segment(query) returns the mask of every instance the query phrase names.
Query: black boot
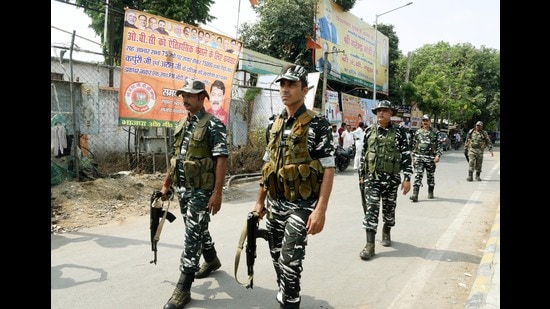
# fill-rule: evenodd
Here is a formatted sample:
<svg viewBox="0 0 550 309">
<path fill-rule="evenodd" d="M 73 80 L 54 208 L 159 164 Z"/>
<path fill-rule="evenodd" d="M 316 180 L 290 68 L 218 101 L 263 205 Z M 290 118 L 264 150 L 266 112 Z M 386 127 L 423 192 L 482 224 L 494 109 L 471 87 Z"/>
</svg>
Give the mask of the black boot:
<svg viewBox="0 0 550 309">
<path fill-rule="evenodd" d="M 296 302 L 297 303 L 293 303 L 287 302 L 285 301 L 284 303 L 280 305 L 280 308 L 283 309 L 299 309 L 300 307 L 300 301 Z"/>
<path fill-rule="evenodd" d="M 466 180 L 470 182 L 473 181 L 473 171 L 468 171 L 468 176 Z"/>
<path fill-rule="evenodd" d="M 220 268 L 221 267 L 221 263 L 217 256 L 217 253 L 214 247 L 206 251 L 204 249 L 203 254 L 205 261 L 200 267 L 199 271 L 195 274 L 195 278 L 199 279 L 207 277 L 211 272 L 216 270 Z"/>
<path fill-rule="evenodd" d="M 413 185 L 413 193 L 410 198 L 413 202 L 417 202 L 418 200 L 419 188 L 420 187 L 415 185 L 414 187 Z"/>
<path fill-rule="evenodd" d="M 163 309 L 182 309 L 186 304 L 190 302 L 191 298 L 191 294 L 190 290 L 192 282 L 194 281 L 195 276 L 192 272 L 191 274 L 181 272 L 179 279 L 175 289 L 172 295 L 168 301 L 164 306 Z"/>
<path fill-rule="evenodd" d="M 480 172 L 476 172 L 476 181 L 482 181 L 480 177 Z"/>
<path fill-rule="evenodd" d="M 366 230 L 366 234 L 367 242 L 365 246 L 361 252 L 360 253 L 360 258 L 364 260 L 368 260 L 369 259 L 375 255 L 375 243 L 374 245 L 375 237 L 375 231 Z"/>
<path fill-rule="evenodd" d="M 433 195 L 434 190 L 434 186 L 429 186 L 428 189 L 428 199 L 433 199 L 434 197 L 434 193 Z"/>
<path fill-rule="evenodd" d="M 391 246 L 391 240 L 390 233 L 391 227 L 386 224 L 384 224 L 383 229 L 382 240 L 381 242 L 382 246 L 388 247 Z"/>
</svg>

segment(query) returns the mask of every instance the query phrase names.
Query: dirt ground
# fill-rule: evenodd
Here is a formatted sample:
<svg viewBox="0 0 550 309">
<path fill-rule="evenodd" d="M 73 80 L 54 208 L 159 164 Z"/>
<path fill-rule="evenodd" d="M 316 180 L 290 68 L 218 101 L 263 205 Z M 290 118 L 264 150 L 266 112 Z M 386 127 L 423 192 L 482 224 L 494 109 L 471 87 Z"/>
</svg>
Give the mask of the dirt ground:
<svg viewBox="0 0 550 309">
<path fill-rule="evenodd" d="M 85 228 L 93 227 L 124 220 L 130 217 L 149 215 L 150 197 L 155 190 L 160 190 L 165 176 L 165 173 L 145 174 L 135 174 L 128 172 L 123 172 L 104 178 L 100 178 L 92 181 L 80 182 L 72 181 L 59 184 L 51 187 L 51 233 L 73 232 Z M 224 190 L 223 197 L 223 202 L 239 199 L 241 194 L 238 190 Z M 179 207 L 175 198 L 171 207 Z"/>
</svg>

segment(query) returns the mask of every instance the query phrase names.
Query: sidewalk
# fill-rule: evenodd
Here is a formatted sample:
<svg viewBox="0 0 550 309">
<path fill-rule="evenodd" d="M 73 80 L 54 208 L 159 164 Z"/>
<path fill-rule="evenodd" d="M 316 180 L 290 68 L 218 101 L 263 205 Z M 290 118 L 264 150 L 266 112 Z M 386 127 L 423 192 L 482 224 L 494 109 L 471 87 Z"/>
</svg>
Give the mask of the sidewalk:
<svg viewBox="0 0 550 309">
<path fill-rule="evenodd" d="M 469 297 L 465 306 L 465 309 L 491 309 L 500 308 L 500 205 L 499 205 L 490 236 L 486 246 L 485 251 L 479 266 L 476 279 L 472 287 Z"/>
</svg>

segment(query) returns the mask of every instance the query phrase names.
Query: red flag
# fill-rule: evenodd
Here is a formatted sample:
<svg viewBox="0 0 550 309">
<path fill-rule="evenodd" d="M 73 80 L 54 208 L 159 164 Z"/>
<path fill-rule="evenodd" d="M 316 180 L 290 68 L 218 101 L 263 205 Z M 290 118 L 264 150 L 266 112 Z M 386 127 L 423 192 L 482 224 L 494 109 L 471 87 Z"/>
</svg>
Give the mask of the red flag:
<svg viewBox="0 0 550 309">
<path fill-rule="evenodd" d="M 254 6 L 258 4 L 258 0 L 250 0 L 251 5 Z"/>
<path fill-rule="evenodd" d="M 321 45 L 317 44 L 311 37 L 312 36 L 308 35 L 306 41 L 306 49 L 318 49 L 322 48 Z"/>
</svg>

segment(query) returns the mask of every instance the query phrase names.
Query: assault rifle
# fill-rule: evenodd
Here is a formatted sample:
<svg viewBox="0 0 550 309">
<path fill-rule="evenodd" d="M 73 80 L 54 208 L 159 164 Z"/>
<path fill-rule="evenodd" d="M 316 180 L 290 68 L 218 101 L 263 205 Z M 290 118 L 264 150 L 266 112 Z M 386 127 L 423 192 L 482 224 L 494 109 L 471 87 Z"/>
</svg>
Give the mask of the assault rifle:
<svg viewBox="0 0 550 309">
<path fill-rule="evenodd" d="M 149 262 L 156 264 L 157 260 L 157 245 L 159 241 L 161 232 L 165 221 L 173 222 L 176 218 L 173 214 L 168 211 L 169 206 L 170 202 L 168 200 L 168 204 L 165 211 L 163 208 L 163 203 L 161 200 L 162 195 L 161 191 L 155 190 L 151 196 L 150 201 L 150 230 L 151 248 L 154 253 L 154 259 Z M 168 191 L 167 195 L 170 196 L 172 192 Z"/>
<path fill-rule="evenodd" d="M 263 239 L 268 240 L 267 234 L 267 230 L 259 228 L 259 214 L 253 211 L 247 214 L 247 221 L 241 234 L 235 259 L 235 278 L 238 283 L 242 285 L 246 285 L 246 288 L 253 288 L 254 262 L 255 262 L 257 245 L 256 244 L 256 240 L 258 237 Z M 245 239 L 247 240 L 246 249 L 246 258 L 248 279 L 247 283 L 241 283 L 237 278 L 237 271 L 239 263 L 241 250 L 242 251 Z"/>
</svg>

